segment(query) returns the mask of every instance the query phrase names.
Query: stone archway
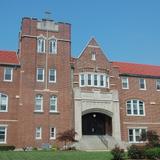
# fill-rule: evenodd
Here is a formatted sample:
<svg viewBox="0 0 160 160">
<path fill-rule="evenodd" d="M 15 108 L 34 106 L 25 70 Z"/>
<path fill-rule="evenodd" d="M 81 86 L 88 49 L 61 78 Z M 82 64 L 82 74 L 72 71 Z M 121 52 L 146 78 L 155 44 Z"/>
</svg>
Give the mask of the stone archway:
<svg viewBox="0 0 160 160">
<path fill-rule="evenodd" d="M 82 115 L 82 135 L 104 135 L 109 134 L 107 135 L 112 135 L 112 118 L 107 115 L 103 113 L 96 112 L 93 112 L 89 113 Z"/>
</svg>

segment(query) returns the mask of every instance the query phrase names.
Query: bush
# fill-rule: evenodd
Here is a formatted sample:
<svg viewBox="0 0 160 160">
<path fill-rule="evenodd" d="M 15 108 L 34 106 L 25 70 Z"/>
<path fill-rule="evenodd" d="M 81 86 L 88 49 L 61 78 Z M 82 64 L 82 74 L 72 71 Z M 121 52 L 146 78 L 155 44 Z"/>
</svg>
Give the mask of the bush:
<svg viewBox="0 0 160 160">
<path fill-rule="evenodd" d="M 151 149 L 147 149 L 145 152 L 146 157 L 149 159 L 155 160 L 160 159 L 160 148 L 149 148 Z"/>
<path fill-rule="evenodd" d="M 139 146 L 133 145 L 129 147 L 128 150 L 128 157 L 132 159 L 144 159 L 145 157 L 145 146 Z"/>
<path fill-rule="evenodd" d="M 0 151 L 5 151 L 14 150 L 15 148 L 15 146 L 11 146 L 3 145 L 5 146 L 0 146 Z"/>
<path fill-rule="evenodd" d="M 119 148 L 119 147 L 116 146 L 113 150 L 112 148 L 111 154 L 113 155 L 113 160 L 124 160 L 124 156 L 125 156 L 124 150 Z"/>
</svg>

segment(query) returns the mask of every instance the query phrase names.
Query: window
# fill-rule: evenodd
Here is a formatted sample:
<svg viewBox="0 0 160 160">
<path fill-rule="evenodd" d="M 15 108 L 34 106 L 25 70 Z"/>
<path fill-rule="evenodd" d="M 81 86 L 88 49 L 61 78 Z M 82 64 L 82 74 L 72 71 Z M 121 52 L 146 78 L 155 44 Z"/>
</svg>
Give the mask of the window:
<svg viewBox="0 0 160 160">
<path fill-rule="evenodd" d="M 122 89 L 129 89 L 129 82 L 127 77 L 122 77 L 121 81 L 122 79 Z"/>
<path fill-rule="evenodd" d="M 54 69 L 49 69 L 49 82 L 51 83 L 56 82 L 56 70 Z"/>
<path fill-rule="evenodd" d="M 55 96 L 51 96 L 50 99 L 50 112 L 57 112 L 57 97 Z"/>
<path fill-rule="evenodd" d="M 52 127 L 50 129 L 50 139 L 56 139 L 56 128 Z"/>
<path fill-rule="evenodd" d="M 43 38 L 38 38 L 37 43 L 37 52 L 40 53 L 45 53 L 45 39 Z"/>
<path fill-rule="evenodd" d="M 35 100 L 35 112 L 43 112 L 43 96 L 41 95 L 36 95 Z"/>
<path fill-rule="evenodd" d="M 96 87 L 107 87 L 108 89 L 109 85 L 109 76 L 104 73 L 82 73 L 84 74 L 80 74 L 80 86 Z"/>
<path fill-rule="evenodd" d="M 91 55 L 92 55 L 91 59 L 94 60 L 96 60 L 96 56 L 95 52 L 92 52 Z"/>
<path fill-rule="evenodd" d="M 104 75 L 100 75 L 100 86 L 104 86 Z"/>
<path fill-rule="evenodd" d="M 142 133 L 146 133 L 146 128 L 130 128 L 128 131 L 128 139 L 130 143 L 142 143 L 141 138 Z"/>
<path fill-rule="evenodd" d="M 97 75 L 94 75 L 94 86 L 97 86 L 98 84 Z"/>
<path fill-rule="evenodd" d="M 159 90 L 160 90 L 160 79 L 157 79 L 156 82 L 156 89 Z"/>
<path fill-rule="evenodd" d="M 88 74 L 88 85 L 91 85 L 91 74 Z"/>
<path fill-rule="evenodd" d="M 1 127 L 0 125 L 0 144 L 2 144 L 6 143 L 7 135 L 7 126 L 2 125 Z"/>
<path fill-rule="evenodd" d="M 42 139 L 42 128 L 41 127 L 37 127 L 35 133 L 35 138 L 38 139 Z"/>
<path fill-rule="evenodd" d="M 37 68 L 37 81 L 40 82 L 44 82 L 44 69 L 42 68 Z"/>
<path fill-rule="evenodd" d="M 0 112 L 7 112 L 8 110 L 8 96 L 1 93 L 0 94 Z"/>
<path fill-rule="evenodd" d="M 139 80 L 139 86 L 140 90 L 146 90 L 146 83 L 145 79 L 141 78 Z"/>
<path fill-rule="evenodd" d="M 12 81 L 13 73 L 13 68 L 4 68 L 4 81 Z"/>
<path fill-rule="evenodd" d="M 134 115 L 143 116 L 145 114 L 144 111 L 144 102 L 139 100 L 131 100 L 127 101 L 126 107 L 127 105 L 126 109 L 127 107 L 127 115 Z"/>
<path fill-rule="evenodd" d="M 49 53 L 52 54 L 56 54 L 57 52 L 57 40 L 56 39 L 53 39 L 49 40 Z"/>
<path fill-rule="evenodd" d="M 84 86 L 84 81 L 85 83 L 84 78 L 84 74 L 81 74 L 80 77 L 80 82 L 81 86 Z"/>
</svg>

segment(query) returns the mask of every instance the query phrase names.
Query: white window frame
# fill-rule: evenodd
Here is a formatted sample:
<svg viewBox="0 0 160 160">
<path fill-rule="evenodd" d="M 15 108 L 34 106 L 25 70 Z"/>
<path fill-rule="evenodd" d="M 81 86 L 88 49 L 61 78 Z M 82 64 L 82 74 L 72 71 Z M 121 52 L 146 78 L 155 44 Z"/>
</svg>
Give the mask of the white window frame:
<svg viewBox="0 0 160 160">
<path fill-rule="evenodd" d="M 35 132 L 35 139 L 38 140 L 42 139 L 42 127 L 38 126 L 40 127 L 36 127 Z M 39 134 L 39 136 L 36 135 Z M 38 129 L 39 129 L 39 130 L 38 131 Z"/>
<path fill-rule="evenodd" d="M 129 81 L 128 77 L 121 77 L 122 89 L 129 89 Z M 124 87 L 124 83 L 128 84 L 126 85 L 128 86 Z"/>
<path fill-rule="evenodd" d="M 36 75 L 37 79 L 37 82 L 44 82 L 44 76 L 45 78 L 44 72 L 44 68 L 37 68 L 37 77 Z M 43 79 L 41 80 L 38 79 L 39 71 L 40 70 L 42 69 L 43 70 L 42 74 L 43 73 L 42 75 Z"/>
<path fill-rule="evenodd" d="M 4 81 L 8 82 L 12 82 L 13 80 L 13 68 L 9 67 L 5 67 L 4 70 Z M 11 79 L 6 79 L 6 71 L 7 69 L 11 69 L 10 75 L 11 73 Z"/>
<path fill-rule="evenodd" d="M 49 43 L 48 46 L 49 48 L 48 49 L 50 54 L 57 54 L 57 39 L 55 38 L 50 38 L 48 42 Z M 53 47 L 53 44 L 52 45 L 52 50 L 51 52 L 50 47 L 51 43 L 54 43 L 55 43 L 55 47 Z"/>
<path fill-rule="evenodd" d="M 57 99 L 58 101 L 57 96 L 52 95 L 51 97 L 50 95 L 50 112 L 52 113 L 57 112 Z M 55 110 L 51 110 L 51 98 L 54 97 L 55 103 Z"/>
<path fill-rule="evenodd" d="M 7 144 L 7 135 L 8 125 L 4 124 L 0 124 L 0 127 L 4 127 L 4 133 L 5 131 L 4 137 L 4 141 L 2 142 L 0 142 L 0 144 Z"/>
<path fill-rule="evenodd" d="M 0 94 L 0 107 L 2 103 L 2 98 L 1 100 L 2 95 L 6 96 L 6 110 L 1 110 L 0 108 L 0 112 L 8 112 L 8 95 L 1 93 Z"/>
<path fill-rule="evenodd" d="M 104 88 L 109 88 L 109 77 L 107 74 L 103 73 L 86 72 L 83 72 L 79 74 L 79 86 L 82 87 L 89 87 Z M 88 84 L 88 75 L 91 75 L 91 85 Z M 103 76 L 103 86 L 101 86 L 100 81 L 101 80 L 100 77 Z M 94 81 L 94 77 L 97 76 L 97 85 L 95 85 Z M 84 84 L 83 86 L 81 82 L 82 80 L 82 76 L 84 76 Z M 106 78 L 107 76 L 108 78 Z"/>
<path fill-rule="evenodd" d="M 38 38 L 37 36 L 37 53 L 38 53 L 42 54 L 46 52 L 46 43 L 45 45 L 46 41 L 45 38 L 43 36 L 39 36 Z M 42 43 L 44 43 L 44 47 L 42 51 L 42 45 L 41 47 Z M 40 41 L 40 42 L 39 43 L 39 41 Z"/>
<path fill-rule="evenodd" d="M 156 90 L 159 91 L 160 91 L 160 87 L 158 90 L 157 87 L 158 86 L 160 86 L 160 79 L 156 79 Z M 159 82 L 158 83 L 158 81 L 159 81 Z"/>
<path fill-rule="evenodd" d="M 145 116 L 145 105 L 144 101 L 136 99 L 129 99 L 131 100 L 127 100 L 126 103 L 126 115 L 129 116 Z M 137 101 L 137 107 L 136 105 L 137 110 L 137 114 L 134 114 L 134 108 L 133 101 Z M 128 114 L 128 109 L 127 102 L 131 101 L 129 102 L 131 102 L 131 114 Z M 140 104 L 139 106 L 140 102 L 143 102 L 143 114 L 140 114 Z"/>
<path fill-rule="evenodd" d="M 39 94 L 38 93 L 35 97 L 35 107 L 34 105 L 35 109 L 34 107 L 34 112 L 43 112 L 43 95 Z M 36 110 L 37 100 L 41 100 L 41 104 L 39 105 L 41 105 L 41 109 L 38 110 L 37 108 Z"/>
<path fill-rule="evenodd" d="M 142 90 L 146 90 L 146 80 L 143 78 L 139 78 L 139 89 Z M 141 88 L 141 80 L 143 80 L 143 82 L 144 88 Z"/>
<path fill-rule="evenodd" d="M 55 140 L 56 138 L 56 128 L 54 127 L 50 127 L 50 138 L 51 140 Z M 52 132 L 52 128 L 54 128 L 54 132 Z M 54 136 L 52 136 L 52 133 L 54 133 Z"/>
<path fill-rule="evenodd" d="M 52 68 L 53 69 L 49 69 L 49 83 L 56 83 L 56 69 Z M 50 79 L 51 74 L 51 70 L 55 70 L 54 71 L 55 80 L 54 81 Z"/>
<path fill-rule="evenodd" d="M 128 142 L 131 143 L 143 143 L 146 141 L 136 141 L 136 135 L 135 130 L 138 129 L 140 130 L 140 136 L 141 134 L 143 129 L 144 129 L 146 133 L 147 131 L 147 127 L 129 127 L 128 130 Z M 130 139 L 129 136 L 130 138 L 129 131 L 129 130 L 133 130 L 133 141 L 130 141 Z"/>
</svg>

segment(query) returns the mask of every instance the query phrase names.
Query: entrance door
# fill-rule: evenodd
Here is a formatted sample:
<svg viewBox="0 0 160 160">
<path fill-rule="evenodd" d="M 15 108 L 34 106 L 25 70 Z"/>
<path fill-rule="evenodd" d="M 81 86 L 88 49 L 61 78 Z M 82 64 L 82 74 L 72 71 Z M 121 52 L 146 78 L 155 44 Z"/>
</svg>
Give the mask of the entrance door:
<svg viewBox="0 0 160 160">
<path fill-rule="evenodd" d="M 105 135 L 106 133 L 105 134 L 106 130 L 105 129 L 106 119 L 105 117 L 106 115 L 99 113 L 88 113 L 90 114 L 83 115 L 82 118 L 82 134 L 85 135 Z"/>
</svg>

